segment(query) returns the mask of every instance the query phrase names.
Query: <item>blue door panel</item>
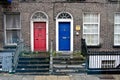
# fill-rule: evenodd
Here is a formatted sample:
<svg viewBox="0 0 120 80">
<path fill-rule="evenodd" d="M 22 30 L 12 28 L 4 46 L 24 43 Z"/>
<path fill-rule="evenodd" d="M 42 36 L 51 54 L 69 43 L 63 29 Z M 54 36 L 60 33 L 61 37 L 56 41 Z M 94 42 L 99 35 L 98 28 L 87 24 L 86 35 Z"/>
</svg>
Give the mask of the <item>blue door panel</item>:
<svg viewBox="0 0 120 80">
<path fill-rule="evenodd" d="M 59 51 L 70 51 L 70 22 L 59 22 Z"/>
</svg>

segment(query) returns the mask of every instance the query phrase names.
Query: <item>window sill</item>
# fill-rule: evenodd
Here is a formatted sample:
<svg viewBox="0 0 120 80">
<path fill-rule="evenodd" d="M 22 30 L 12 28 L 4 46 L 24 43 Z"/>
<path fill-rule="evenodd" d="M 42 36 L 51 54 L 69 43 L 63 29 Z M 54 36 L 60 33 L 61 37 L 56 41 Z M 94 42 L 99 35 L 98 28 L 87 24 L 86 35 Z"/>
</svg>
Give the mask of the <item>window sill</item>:
<svg viewBox="0 0 120 80">
<path fill-rule="evenodd" d="M 114 45 L 113 48 L 120 48 L 120 45 Z"/>
<path fill-rule="evenodd" d="M 101 45 L 88 45 L 87 48 L 101 48 Z"/>
<path fill-rule="evenodd" d="M 4 48 L 7 49 L 13 49 L 17 47 L 17 44 L 11 44 L 9 45 L 4 45 Z"/>
</svg>

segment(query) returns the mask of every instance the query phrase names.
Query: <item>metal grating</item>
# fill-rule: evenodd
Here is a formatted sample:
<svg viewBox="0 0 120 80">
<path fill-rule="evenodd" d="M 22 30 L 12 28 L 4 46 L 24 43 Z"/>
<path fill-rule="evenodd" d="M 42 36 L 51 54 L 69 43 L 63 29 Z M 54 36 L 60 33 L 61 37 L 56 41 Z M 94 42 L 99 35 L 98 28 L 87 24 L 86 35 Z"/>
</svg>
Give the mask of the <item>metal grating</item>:
<svg viewBox="0 0 120 80">
<path fill-rule="evenodd" d="M 105 75 L 107 76 L 100 76 L 99 79 L 102 80 L 115 80 L 115 78 L 114 77 L 110 75 Z"/>
</svg>

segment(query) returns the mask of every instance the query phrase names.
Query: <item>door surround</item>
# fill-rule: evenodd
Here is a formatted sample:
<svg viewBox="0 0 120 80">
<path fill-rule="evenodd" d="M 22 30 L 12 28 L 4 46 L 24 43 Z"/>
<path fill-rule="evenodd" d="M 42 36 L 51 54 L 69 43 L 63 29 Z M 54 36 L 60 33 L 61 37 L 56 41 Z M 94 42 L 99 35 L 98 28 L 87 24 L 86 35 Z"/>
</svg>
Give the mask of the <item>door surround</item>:
<svg viewBox="0 0 120 80">
<path fill-rule="evenodd" d="M 31 17 L 30 25 L 31 27 L 30 28 L 30 32 L 31 36 L 30 34 L 31 42 L 31 51 L 34 51 L 34 22 L 45 22 L 46 24 L 46 51 L 48 51 L 48 17 L 46 13 L 41 11 L 36 11 L 38 12 L 33 13 Z"/>
<path fill-rule="evenodd" d="M 69 13 L 68 12 L 61 12 L 57 15 L 57 17 L 56 17 L 56 50 L 57 52 L 64 52 L 64 51 L 59 51 L 59 34 L 58 33 L 59 30 L 58 29 L 59 29 L 59 22 L 70 22 L 70 30 L 72 30 L 70 31 L 71 33 L 70 33 L 70 51 L 67 51 L 67 52 L 73 52 L 73 18 L 72 15 Z M 66 51 L 65 52 L 66 52 Z"/>
</svg>

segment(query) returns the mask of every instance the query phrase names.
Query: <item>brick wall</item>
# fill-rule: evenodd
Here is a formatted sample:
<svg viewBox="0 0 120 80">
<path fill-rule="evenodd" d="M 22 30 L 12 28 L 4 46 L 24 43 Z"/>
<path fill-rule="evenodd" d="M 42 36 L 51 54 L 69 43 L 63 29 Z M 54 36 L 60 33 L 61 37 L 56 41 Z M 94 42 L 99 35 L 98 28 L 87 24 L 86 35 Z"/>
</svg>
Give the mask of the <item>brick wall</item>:
<svg viewBox="0 0 120 80">
<path fill-rule="evenodd" d="M 3 45 L 3 27 L 1 26 L 3 26 L 2 13 L 2 6 L 0 4 L 0 49 L 2 49 Z"/>
<path fill-rule="evenodd" d="M 74 50 L 80 50 L 82 34 L 83 20 L 83 13 L 86 12 L 95 12 L 100 13 L 100 40 L 101 46 L 98 48 L 91 48 L 89 49 L 102 50 L 120 50 L 119 48 L 113 48 L 114 34 L 114 13 L 120 11 L 120 8 L 118 4 L 114 3 L 108 3 L 107 0 L 86 0 L 85 2 L 81 3 L 60 3 L 62 2 L 51 3 L 50 1 L 54 2 L 55 1 L 62 1 L 60 0 L 41 0 L 46 2 L 44 2 L 44 3 L 39 0 L 36 1 L 38 2 L 24 2 L 18 3 L 18 4 L 17 8 L 13 7 L 12 10 L 14 12 L 20 12 L 21 16 L 21 22 L 22 32 L 22 36 L 26 44 L 30 46 L 30 20 L 33 13 L 38 11 L 42 11 L 46 13 L 48 15 L 49 19 L 49 48 L 50 46 L 50 41 L 53 40 L 54 44 L 54 51 L 55 49 L 56 37 L 55 39 L 56 33 L 55 34 L 56 29 L 56 25 L 55 27 L 56 22 L 55 19 L 58 13 L 63 11 L 67 11 L 68 12 L 73 16 L 74 28 Z M 80 25 L 81 27 L 81 31 L 80 29 L 79 34 L 80 35 L 76 36 L 75 27 L 76 25 Z M 0 36 L 0 40 L 4 38 L 2 37 L 4 36 Z M 1 26 L 2 24 L 0 23 L 0 30 L 2 26 Z M 0 19 L 1 20 L 0 22 L 2 21 L 1 17 Z M 0 32 L 1 34 L 2 35 L 4 34 Z M 10 10 L 9 12 L 11 12 Z M 1 16 L 1 12 L 0 15 Z"/>
</svg>

